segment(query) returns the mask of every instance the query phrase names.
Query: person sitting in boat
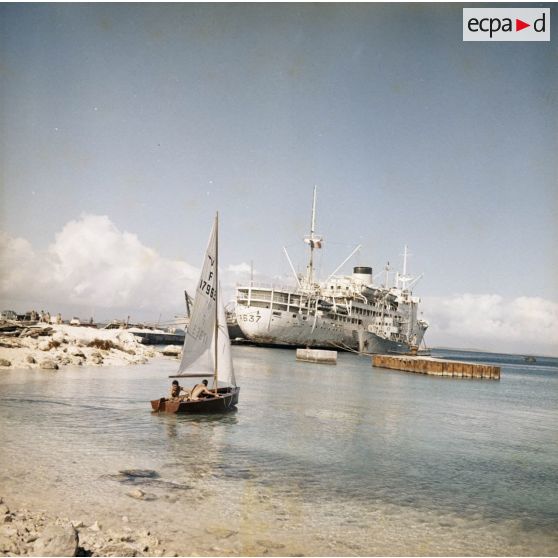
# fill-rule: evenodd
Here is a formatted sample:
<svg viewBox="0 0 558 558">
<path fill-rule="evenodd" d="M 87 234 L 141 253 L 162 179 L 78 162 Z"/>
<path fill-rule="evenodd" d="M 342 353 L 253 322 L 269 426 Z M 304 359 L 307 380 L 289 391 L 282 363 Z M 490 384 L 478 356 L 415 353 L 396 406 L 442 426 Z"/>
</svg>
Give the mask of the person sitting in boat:
<svg viewBox="0 0 558 558">
<path fill-rule="evenodd" d="M 177 399 L 181 398 L 180 393 L 183 392 L 186 396 L 190 394 L 189 393 L 188 390 L 180 386 L 178 381 L 177 380 L 173 380 L 170 390 L 169 397 L 171 399 Z"/>
<path fill-rule="evenodd" d="M 201 384 L 196 384 L 192 390 L 190 397 L 191 400 L 199 400 L 201 396 L 208 396 L 215 397 L 215 394 L 207 389 L 208 382 L 205 378 Z"/>
</svg>

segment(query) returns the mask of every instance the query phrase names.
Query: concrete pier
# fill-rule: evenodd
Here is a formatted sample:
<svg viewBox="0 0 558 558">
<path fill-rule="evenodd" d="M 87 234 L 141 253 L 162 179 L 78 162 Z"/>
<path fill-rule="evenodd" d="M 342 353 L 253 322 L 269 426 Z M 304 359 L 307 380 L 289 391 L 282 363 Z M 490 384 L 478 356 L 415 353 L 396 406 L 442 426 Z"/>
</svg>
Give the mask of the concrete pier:
<svg viewBox="0 0 558 558">
<path fill-rule="evenodd" d="M 308 349 L 298 348 L 296 351 L 296 360 L 316 363 L 333 364 L 337 364 L 337 351 L 314 349 Z"/>
<path fill-rule="evenodd" d="M 489 365 L 459 361 L 443 360 L 429 357 L 389 355 L 374 355 L 372 359 L 373 366 L 390 369 L 429 375 L 444 376 L 455 378 L 483 379 L 500 380 L 500 367 Z"/>
</svg>

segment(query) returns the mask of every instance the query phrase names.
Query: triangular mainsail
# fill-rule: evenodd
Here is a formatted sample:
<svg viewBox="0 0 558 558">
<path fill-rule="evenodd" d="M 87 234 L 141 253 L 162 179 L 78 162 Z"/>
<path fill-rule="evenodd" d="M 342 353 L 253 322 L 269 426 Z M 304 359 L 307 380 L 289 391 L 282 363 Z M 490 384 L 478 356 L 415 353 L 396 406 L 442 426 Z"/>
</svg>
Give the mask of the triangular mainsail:
<svg viewBox="0 0 558 558">
<path fill-rule="evenodd" d="M 197 287 L 189 325 L 186 332 L 181 362 L 176 376 L 200 375 L 213 376 L 217 365 L 217 376 L 218 384 L 236 386 L 230 348 L 230 343 L 227 326 L 225 312 L 218 279 L 217 260 L 217 219 L 211 232 L 199 281 Z M 217 351 L 215 349 L 215 336 L 217 331 Z M 218 322 L 218 333 L 215 326 L 216 315 Z"/>
<path fill-rule="evenodd" d="M 217 299 L 216 278 L 216 223 L 214 223 L 210 236 L 200 277 L 196 290 L 193 308 L 185 337 L 181 361 L 177 375 L 184 375 L 188 372 L 213 375 L 214 371 L 214 360 L 211 349 L 212 341 L 214 335 L 215 319 L 215 310 Z"/>
</svg>

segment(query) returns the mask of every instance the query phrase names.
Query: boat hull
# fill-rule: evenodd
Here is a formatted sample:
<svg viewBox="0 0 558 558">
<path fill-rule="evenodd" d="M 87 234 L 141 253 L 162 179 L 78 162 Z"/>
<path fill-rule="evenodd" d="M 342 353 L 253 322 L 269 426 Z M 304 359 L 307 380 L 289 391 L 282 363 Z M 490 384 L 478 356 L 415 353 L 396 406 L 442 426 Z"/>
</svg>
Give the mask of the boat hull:
<svg viewBox="0 0 558 558">
<path fill-rule="evenodd" d="M 218 388 L 219 397 L 206 398 L 194 401 L 185 401 L 162 398 L 150 401 L 153 412 L 164 412 L 174 414 L 198 414 L 223 413 L 234 409 L 238 402 L 240 387 L 234 387 L 230 388 Z"/>
</svg>

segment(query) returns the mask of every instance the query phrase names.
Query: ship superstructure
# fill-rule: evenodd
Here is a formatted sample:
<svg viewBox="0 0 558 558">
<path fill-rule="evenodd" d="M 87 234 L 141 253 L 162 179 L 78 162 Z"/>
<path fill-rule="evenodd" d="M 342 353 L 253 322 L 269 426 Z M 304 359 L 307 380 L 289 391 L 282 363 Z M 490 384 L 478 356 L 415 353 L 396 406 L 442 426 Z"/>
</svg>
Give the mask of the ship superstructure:
<svg viewBox="0 0 558 558">
<path fill-rule="evenodd" d="M 320 347 L 353 350 L 364 353 L 405 353 L 421 344 L 428 323 L 417 316 L 420 299 L 412 294 L 412 287 L 421 277 L 413 278 L 407 275 L 407 248 L 405 247 L 402 274 L 396 273 L 394 286 L 389 286 L 389 265 L 385 271 L 385 283 L 381 285 L 375 283 L 372 268 L 367 266 L 354 266 L 352 275 L 345 276 L 333 275 L 343 266 L 356 250 L 322 283 L 314 281 L 314 250 L 321 248 L 323 240 L 315 231 L 316 190 L 314 189 L 310 234 L 303 239 L 311 251 L 305 276 L 298 276 L 295 272 L 296 286 L 265 285 L 252 282 L 248 286 L 237 287 L 235 312 L 238 324 L 247 339 L 259 344 L 304 347 Z M 287 258 L 294 273 L 294 268 L 287 253 Z"/>
</svg>

